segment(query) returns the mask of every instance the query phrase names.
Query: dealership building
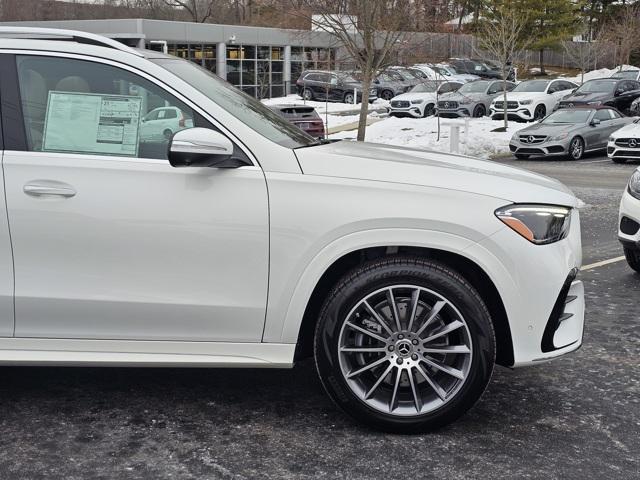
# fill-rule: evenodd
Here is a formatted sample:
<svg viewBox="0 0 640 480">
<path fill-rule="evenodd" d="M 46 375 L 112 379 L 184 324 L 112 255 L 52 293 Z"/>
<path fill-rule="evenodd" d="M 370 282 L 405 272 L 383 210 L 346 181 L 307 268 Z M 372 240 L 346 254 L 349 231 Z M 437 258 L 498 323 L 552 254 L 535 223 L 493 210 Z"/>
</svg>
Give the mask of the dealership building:
<svg viewBox="0 0 640 480">
<path fill-rule="evenodd" d="M 192 61 L 224 78 L 250 95 L 262 98 L 279 97 L 286 93 L 292 93 L 298 76 L 305 69 L 335 69 L 338 46 L 336 38 L 326 32 L 242 26 L 208 24 L 140 19 L 119 19 L 115 20 L 80 20 L 25 22 L 11 22 L 2 24 L 77 30 L 100 34 L 116 39 L 130 46 L 166 51 L 170 54 Z"/>
</svg>

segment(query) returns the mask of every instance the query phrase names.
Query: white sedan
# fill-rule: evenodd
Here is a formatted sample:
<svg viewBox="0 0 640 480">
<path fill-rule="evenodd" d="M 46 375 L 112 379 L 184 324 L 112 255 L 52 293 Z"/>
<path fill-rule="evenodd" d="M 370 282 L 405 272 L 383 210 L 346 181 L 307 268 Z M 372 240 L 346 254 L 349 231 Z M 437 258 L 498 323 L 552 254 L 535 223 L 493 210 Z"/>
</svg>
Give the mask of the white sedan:
<svg viewBox="0 0 640 480">
<path fill-rule="evenodd" d="M 464 84 L 460 82 L 443 82 L 427 81 L 412 88 L 409 92 L 396 96 L 391 100 L 389 110 L 389 115 L 399 117 L 403 116 L 408 117 L 419 118 L 434 115 L 438 97 L 443 94 L 456 91 Z"/>
<path fill-rule="evenodd" d="M 633 174 L 623 194 L 620 206 L 619 221 L 619 228 L 618 237 L 623 246 L 626 259 L 630 267 L 640 273 L 640 167 Z"/>
<path fill-rule="evenodd" d="M 608 139 L 607 152 L 607 156 L 615 163 L 624 163 L 628 160 L 637 160 L 640 156 L 640 125 L 637 118 L 635 121 L 613 132 Z"/>
<path fill-rule="evenodd" d="M 524 81 L 518 84 L 512 91 L 507 93 L 507 115 L 509 119 L 530 121 L 542 119 L 554 110 L 561 99 L 579 86 L 564 79 L 548 80 L 536 80 Z M 502 119 L 504 115 L 504 98 L 500 95 L 492 103 L 490 109 L 490 115 L 492 119 Z"/>
</svg>

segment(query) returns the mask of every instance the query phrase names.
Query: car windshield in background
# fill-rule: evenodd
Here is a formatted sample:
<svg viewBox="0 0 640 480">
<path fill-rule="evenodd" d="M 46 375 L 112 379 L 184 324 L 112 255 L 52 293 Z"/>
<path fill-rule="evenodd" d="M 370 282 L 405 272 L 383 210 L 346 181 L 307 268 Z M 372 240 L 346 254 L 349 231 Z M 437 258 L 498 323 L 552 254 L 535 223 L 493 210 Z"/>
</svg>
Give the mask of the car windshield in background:
<svg viewBox="0 0 640 480">
<path fill-rule="evenodd" d="M 352 74 L 338 74 L 339 78 L 342 82 L 351 83 L 357 83 L 360 81 Z M 359 76 L 363 75 L 360 72 Z"/>
<path fill-rule="evenodd" d="M 543 120 L 541 123 L 548 124 L 573 124 L 586 123 L 592 112 L 592 109 L 585 109 L 567 110 L 561 109 L 553 113 Z"/>
<path fill-rule="evenodd" d="M 434 92 L 437 90 L 438 84 L 437 82 L 429 81 L 416 85 L 410 91 L 414 93 L 421 93 Z"/>
<path fill-rule="evenodd" d="M 593 80 L 585 83 L 576 90 L 576 94 L 584 93 L 607 92 L 613 92 L 616 82 L 615 80 L 608 80 L 604 79 L 602 80 Z"/>
<path fill-rule="evenodd" d="M 489 82 L 483 81 L 474 82 L 468 83 L 463 86 L 457 91 L 464 94 L 469 93 L 479 93 L 484 92 L 487 88 Z"/>
<path fill-rule="evenodd" d="M 444 68 L 440 67 L 433 66 L 432 69 L 437 73 L 444 76 L 451 76 L 452 74 Z"/>
<path fill-rule="evenodd" d="M 512 91 L 515 92 L 544 92 L 550 82 L 546 80 L 533 80 L 531 81 L 526 81 L 521 83 L 515 87 Z"/>
<path fill-rule="evenodd" d="M 318 141 L 289 122 L 254 98 L 242 92 L 220 78 L 192 62 L 179 59 L 158 58 L 151 60 L 189 84 L 216 103 L 220 107 L 260 134 L 272 141 L 288 148 L 295 148 L 317 144 Z"/>
<path fill-rule="evenodd" d="M 634 80 L 638 77 L 639 70 L 629 70 L 625 71 L 619 72 L 613 75 L 612 74 L 612 78 L 626 79 L 630 79 Z"/>
</svg>

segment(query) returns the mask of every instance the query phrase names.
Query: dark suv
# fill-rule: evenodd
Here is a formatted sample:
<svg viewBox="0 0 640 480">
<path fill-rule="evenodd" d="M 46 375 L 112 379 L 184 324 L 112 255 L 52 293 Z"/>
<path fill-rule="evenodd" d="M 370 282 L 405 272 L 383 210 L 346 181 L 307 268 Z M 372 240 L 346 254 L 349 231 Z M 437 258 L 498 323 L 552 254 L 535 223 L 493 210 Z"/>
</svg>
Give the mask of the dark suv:
<svg viewBox="0 0 640 480">
<path fill-rule="evenodd" d="M 362 102 L 362 83 L 346 72 L 336 72 L 316 70 L 303 71 L 296 83 L 297 92 L 302 98 L 308 101 L 310 100 L 331 101 L 349 103 L 354 103 L 354 95 L 356 95 L 356 102 Z M 377 89 L 373 84 L 367 96 L 369 103 L 371 103 L 377 99 Z"/>
<path fill-rule="evenodd" d="M 634 100 L 640 97 L 640 82 L 633 80 L 614 78 L 605 78 L 603 79 L 595 79 L 587 81 L 572 93 L 561 100 L 558 107 L 561 108 L 568 108 L 580 106 L 611 106 L 622 112 L 626 115 L 630 114 L 631 105 Z"/>
<path fill-rule="evenodd" d="M 477 75 L 482 78 L 491 79 L 502 79 L 502 73 L 497 65 L 478 60 L 470 59 L 451 58 L 448 62 L 457 72 L 461 73 Z M 515 77 L 515 71 L 510 66 L 507 75 L 507 80 L 513 81 Z"/>
</svg>

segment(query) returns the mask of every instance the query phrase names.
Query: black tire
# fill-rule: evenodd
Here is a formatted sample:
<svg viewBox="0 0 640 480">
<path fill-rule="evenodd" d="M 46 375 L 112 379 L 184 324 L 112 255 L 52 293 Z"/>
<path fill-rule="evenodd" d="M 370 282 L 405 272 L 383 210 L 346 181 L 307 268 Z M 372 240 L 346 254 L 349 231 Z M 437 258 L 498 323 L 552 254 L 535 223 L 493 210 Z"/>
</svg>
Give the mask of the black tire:
<svg viewBox="0 0 640 480">
<path fill-rule="evenodd" d="M 627 162 L 627 159 L 619 157 L 612 157 L 612 161 L 617 164 L 623 164 Z"/>
<path fill-rule="evenodd" d="M 346 274 L 330 292 L 321 310 L 315 333 L 314 351 L 317 370 L 324 388 L 333 401 L 346 412 L 357 420 L 379 430 L 402 433 L 430 431 L 455 421 L 474 405 L 484 392 L 491 377 L 495 360 L 495 335 L 490 315 L 482 299 L 471 285 L 458 272 L 439 262 L 411 256 L 396 256 L 370 261 Z M 402 289 L 401 285 L 413 285 L 437 293 L 454 305 L 467 325 L 468 341 L 470 345 L 468 372 L 452 395 L 440 405 L 420 414 L 417 402 L 414 415 L 397 415 L 375 408 L 356 395 L 347 382 L 341 363 L 341 355 L 352 355 L 339 352 L 341 333 L 355 306 L 362 305 L 361 300 L 380 290 L 395 285 Z M 413 380 L 420 389 L 421 394 L 434 394 L 435 390 L 429 390 L 424 380 L 420 387 L 416 376 Z M 397 372 L 396 388 L 403 374 L 399 366 Z M 446 375 L 436 372 L 434 379 L 440 375 L 440 383 Z M 405 312 L 404 322 L 409 309 L 405 308 L 397 311 Z M 421 361 L 417 355 L 412 355 L 413 360 Z M 366 374 L 375 375 L 373 369 Z M 405 391 L 405 409 L 407 404 Z"/>
<path fill-rule="evenodd" d="M 640 251 L 630 249 L 625 247 L 624 252 L 628 265 L 635 271 L 640 273 Z"/>
<path fill-rule="evenodd" d="M 581 137 L 577 136 L 571 139 L 569 146 L 568 153 L 568 158 L 575 161 L 581 159 L 584 153 L 584 141 Z"/>
<path fill-rule="evenodd" d="M 534 111 L 534 116 L 533 120 L 536 121 L 542 120 L 546 115 L 546 109 L 545 105 L 541 104 L 537 105 Z"/>
<path fill-rule="evenodd" d="M 474 108 L 472 116 L 475 118 L 485 117 L 486 113 L 486 108 L 481 104 L 479 105 L 478 105 Z"/>
<path fill-rule="evenodd" d="M 344 103 L 349 104 L 354 104 L 354 94 L 351 92 L 346 92 L 343 98 Z"/>
<path fill-rule="evenodd" d="M 515 158 L 519 160 L 525 160 L 529 158 L 529 155 L 523 154 L 514 154 Z"/>
<path fill-rule="evenodd" d="M 435 105 L 433 104 L 430 104 L 426 105 L 423 115 L 423 117 L 426 117 L 435 115 Z"/>
<path fill-rule="evenodd" d="M 393 91 L 389 90 L 384 90 L 380 93 L 379 97 L 383 99 L 384 100 L 388 101 L 392 99 L 395 96 Z"/>
<path fill-rule="evenodd" d="M 313 101 L 314 99 L 313 91 L 311 89 L 307 88 L 305 88 L 302 93 L 302 98 L 306 101 Z"/>
<path fill-rule="evenodd" d="M 163 131 L 163 135 L 166 140 L 170 140 L 173 134 L 173 133 L 170 129 L 166 129 Z"/>
</svg>

